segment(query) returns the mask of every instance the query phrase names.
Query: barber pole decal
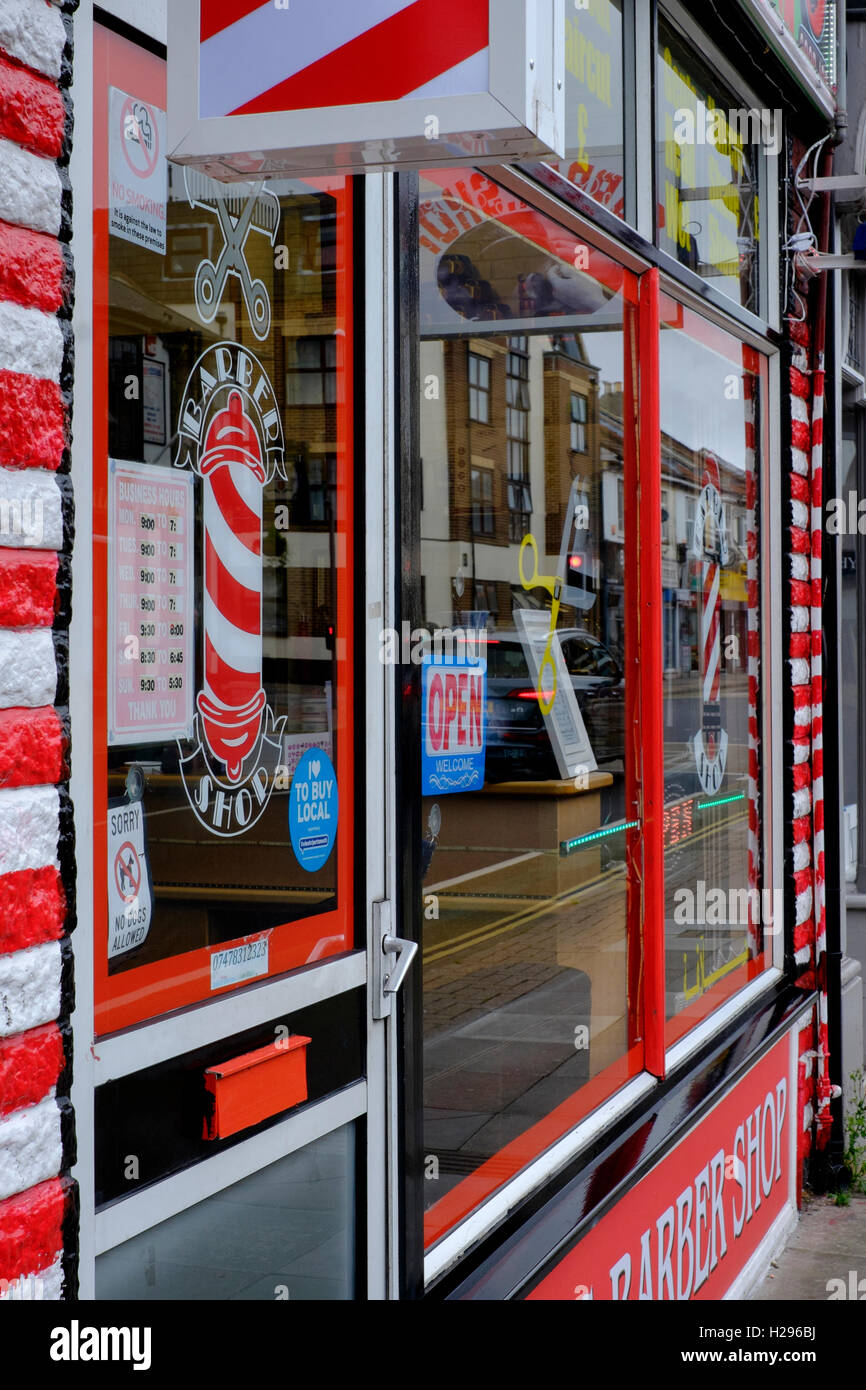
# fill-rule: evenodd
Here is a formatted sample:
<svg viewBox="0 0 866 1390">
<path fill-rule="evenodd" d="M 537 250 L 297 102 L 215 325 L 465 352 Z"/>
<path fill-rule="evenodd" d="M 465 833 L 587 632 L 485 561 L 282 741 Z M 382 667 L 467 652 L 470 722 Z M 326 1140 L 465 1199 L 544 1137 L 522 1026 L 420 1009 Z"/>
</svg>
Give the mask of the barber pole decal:
<svg viewBox="0 0 866 1390">
<path fill-rule="evenodd" d="M 274 388 L 263 366 L 249 350 L 227 341 L 209 348 L 197 362 L 187 382 L 181 407 L 176 467 L 189 468 L 202 479 L 203 643 L 203 683 L 197 697 L 193 740 L 180 742 L 182 776 L 191 807 L 202 824 L 215 835 L 240 835 L 257 823 L 269 800 L 281 752 L 281 739 L 285 718 L 275 719 L 262 684 L 262 562 L 263 488 L 277 475 L 284 477 L 284 446 L 282 425 Z"/>
<path fill-rule="evenodd" d="M 707 795 L 715 795 L 724 779 L 727 758 L 728 736 L 721 726 L 720 689 L 721 659 L 720 621 L 721 617 L 720 570 L 728 563 L 729 553 L 724 506 L 721 495 L 718 463 L 712 456 L 706 456 L 702 491 L 697 506 L 692 542 L 692 555 L 702 561 L 702 612 L 703 728 L 694 735 L 694 751 L 700 784 Z M 707 520 L 710 524 L 710 541 L 707 545 Z"/>
</svg>

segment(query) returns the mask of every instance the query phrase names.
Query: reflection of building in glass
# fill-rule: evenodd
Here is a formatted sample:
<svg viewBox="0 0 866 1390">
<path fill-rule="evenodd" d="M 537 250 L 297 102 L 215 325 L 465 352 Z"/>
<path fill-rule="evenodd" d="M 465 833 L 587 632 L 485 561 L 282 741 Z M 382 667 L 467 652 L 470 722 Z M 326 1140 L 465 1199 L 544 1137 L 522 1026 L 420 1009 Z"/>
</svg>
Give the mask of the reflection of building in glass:
<svg viewBox="0 0 866 1390">
<path fill-rule="evenodd" d="M 621 660 L 624 646 L 625 533 L 624 528 L 623 382 L 604 380 L 592 359 L 593 334 L 566 334 L 430 340 L 422 344 L 422 379 L 441 381 L 441 394 L 424 401 L 422 426 L 425 443 L 422 554 L 427 624 L 510 626 L 513 607 L 549 603 L 546 593 L 525 594 L 518 578 L 519 545 L 526 533 L 536 536 L 548 576 L 557 574 L 571 486 L 579 477 L 586 522 L 565 539 L 568 584 L 585 591 L 585 607 L 577 612 L 563 604 L 558 626 L 581 628 L 598 638 Z M 710 516 L 702 539 L 694 534 L 708 452 L 662 434 L 662 583 L 664 606 L 664 661 L 667 674 L 691 675 L 701 669 L 700 626 L 703 558 L 719 545 Z M 746 482 L 743 470 L 714 454 L 719 469 L 728 554 L 720 579 L 720 642 L 728 648 L 727 671 L 744 671 L 747 646 L 747 528 Z"/>
</svg>

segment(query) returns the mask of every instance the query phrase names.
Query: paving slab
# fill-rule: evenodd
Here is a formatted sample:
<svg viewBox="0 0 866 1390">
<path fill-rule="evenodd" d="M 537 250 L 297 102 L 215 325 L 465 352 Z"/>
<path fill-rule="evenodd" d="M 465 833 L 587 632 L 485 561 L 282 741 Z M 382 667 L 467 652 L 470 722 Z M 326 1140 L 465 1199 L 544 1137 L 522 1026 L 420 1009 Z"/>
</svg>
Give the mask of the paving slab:
<svg viewBox="0 0 866 1390">
<path fill-rule="evenodd" d="M 849 1206 L 838 1206 L 832 1196 L 813 1197 L 806 1194 L 798 1223 L 787 1246 L 774 1263 L 761 1285 L 751 1294 L 750 1301 L 822 1301 L 855 1297 L 866 1301 L 866 1196 L 851 1194 Z"/>
</svg>

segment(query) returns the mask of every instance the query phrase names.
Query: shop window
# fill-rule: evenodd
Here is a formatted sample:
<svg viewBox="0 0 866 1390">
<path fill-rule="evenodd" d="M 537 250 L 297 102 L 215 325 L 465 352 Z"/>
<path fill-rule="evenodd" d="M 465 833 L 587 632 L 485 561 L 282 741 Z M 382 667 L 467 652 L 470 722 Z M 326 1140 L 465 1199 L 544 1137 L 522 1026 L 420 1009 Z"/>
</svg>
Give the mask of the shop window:
<svg viewBox="0 0 866 1390">
<path fill-rule="evenodd" d="M 422 443 L 429 488 L 421 535 L 428 623 L 486 628 L 486 643 L 472 674 L 483 672 L 483 737 L 473 756 L 438 759 L 424 746 L 422 822 L 437 803 L 441 827 L 424 879 L 424 998 L 424 1146 L 438 1181 L 425 1183 L 428 1241 L 434 1242 L 508 1179 L 646 1066 L 658 1076 L 666 1049 L 769 965 L 774 902 L 762 865 L 761 507 L 767 361 L 735 337 L 662 294 L 660 336 L 646 341 L 658 281 L 649 271 L 641 285 L 610 257 L 593 250 L 587 268 L 574 274 L 576 237 L 476 173 L 442 170 L 421 175 L 421 349 L 431 362 L 470 337 L 506 358 L 507 410 L 483 446 L 492 466 L 483 469 L 449 392 L 422 414 Z M 495 547 L 477 545 L 486 495 L 501 459 L 507 459 L 508 536 Z M 497 311 L 482 319 L 452 279 L 457 272 L 495 288 Z M 637 621 L 648 596 L 659 611 L 657 667 Z M 661 437 L 637 439 L 633 422 L 660 397 Z M 531 431 L 518 423 L 537 381 L 543 394 Z M 659 572 L 637 562 L 649 539 L 659 547 Z M 534 510 L 512 469 L 517 443 Z M 644 732 L 655 719 L 663 741 L 647 749 Z M 526 332 L 501 334 L 501 318 L 525 322 Z M 447 535 L 455 552 L 423 542 Z M 493 585 L 500 599 L 495 627 L 491 619 Z"/>
<path fill-rule="evenodd" d="M 631 14 L 631 6 L 621 0 L 593 0 L 579 7 L 566 6 L 565 29 L 565 101 L 566 153 L 564 161 L 548 161 L 593 199 L 621 218 L 626 217 L 624 142 L 624 92 L 623 73 L 624 13 Z"/>
<path fill-rule="evenodd" d="M 669 698 L 664 702 L 666 1002 L 670 1041 L 712 1010 L 718 1002 L 770 963 L 769 942 L 781 924 L 781 906 L 762 879 L 760 769 L 762 761 L 761 698 L 760 501 L 763 460 L 762 433 L 763 365 L 758 353 L 663 296 L 660 354 L 660 399 L 663 448 L 679 461 L 677 481 L 667 490 L 670 539 L 684 556 L 682 586 L 665 590 L 666 619 L 674 631 L 667 652 Z M 674 833 L 674 826 L 690 826 L 690 834 Z M 684 497 L 680 528 L 678 496 Z"/>
<path fill-rule="evenodd" d="M 442 825 L 423 886 L 424 900 L 436 909 L 424 922 L 424 1149 L 437 1180 L 424 1183 L 428 1240 L 434 1240 L 642 1068 L 643 1048 L 636 983 L 641 973 L 635 765 L 624 732 L 637 704 L 636 663 L 627 674 L 625 656 L 636 641 L 636 455 L 628 426 L 634 381 L 626 382 L 627 344 L 635 329 L 636 280 L 611 259 L 593 250 L 587 270 L 575 270 L 577 238 L 476 172 L 441 170 L 421 174 L 421 361 L 440 362 L 457 343 L 484 340 L 491 361 L 504 367 L 507 406 L 481 441 L 462 418 L 460 379 L 445 371 L 446 391 L 421 411 L 427 504 L 420 523 L 426 621 L 435 627 L 483 629 L 483 653 L 463 666 L 478 700 L 476 733 L 443 759 L 424 753 L 422 825 L 437 803 Z M 573 450 L 574 405 L 605 387 L 605 421 L 584 438 L 577 477 Z M 621 544 L 609 544 L 603 509 L 618 497 Z M 510 521 L 492 544 L 495 489 L 501 486 Z M 496 310 L 482 311 L 464 288 L 468 282 L 490 286 Z M 512 320 L 519 331 L 502 334 L 502 319 Z M 451 546 L 424 544 L 446 535 Z"/>
<path fill-rule="evenodd" d="M 94 640 L 96 1033 L 111 1032 L 351 948 L 352 837 L 340 810 L 352 805 L 352 732 L 349 706 L 352 596 L 351 184 L 342 178 L 227 186 L 191 169 L 164 168 L 165 201 L 151 200 L 139 217 L 116 203 L 130 167 L 149 167 L 141 150 L 123 148 L 126 130 L 164 152 L 165 66 L 157 57 L 98 27 L 96 45 L 94 428 Z M 306 795 L 316 804 L 316 821 L 300 804 Z"/>
<path fill-rule="evenodd" d="M 488 425 L 490 421 L 490 363 L 487 358 L 471 352 L 468 355 L 469 396 L 469 417 L 471 421 Z"/>
<path fill-rule="evenodd" d="M 472 468 L 471 473 L 471 521 L 473 533 L 484 536 L 493 536 L 495 529 L 495 520 L 493 500 L 494 492 L 494 478 L 491 470 Z"/>
<path fill-rule="evenodd" d="M 781 131 L 767 127 L 764 114 L 733 94 L 664 18 L 658 20 L 656 135 L 657 242 L 661 248 L 743 306 L 759 313 L 759 184 L 764 145 L 781 137 Z"/>
<path fill-rule="evenodd" d="M 587 437 L 586 433 L 587 415 L 587 398 L 581 395 L 572 393 L 571 398 L 570 431 L 570 447 L 573 452 L 584 454 L 587 452 Z"/>
</svg>

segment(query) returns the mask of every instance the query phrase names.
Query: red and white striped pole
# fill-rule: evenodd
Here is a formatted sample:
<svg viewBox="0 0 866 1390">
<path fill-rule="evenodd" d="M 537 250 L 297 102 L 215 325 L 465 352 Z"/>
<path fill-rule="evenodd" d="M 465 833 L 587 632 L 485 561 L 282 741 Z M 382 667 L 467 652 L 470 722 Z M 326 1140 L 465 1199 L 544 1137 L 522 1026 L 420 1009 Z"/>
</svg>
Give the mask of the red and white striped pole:
<svg viewBox="0 0 866 1390">
<path fill-rule="evenodd" d="M 260 441 L 238 391 L 232 391 L 227 406 L 215 416 L 208 430 L 199 470 L 203 479 L 204 609 L 204 682 L 197 701 L 207 745 L 215 757 L 225 763 L 229 782 L 241 781 L 244 759 L 253 751 L 259 736 L 266 694 L 262 686 L 262 541 L 263 487 L 266 477 Z"/>
</svg>

